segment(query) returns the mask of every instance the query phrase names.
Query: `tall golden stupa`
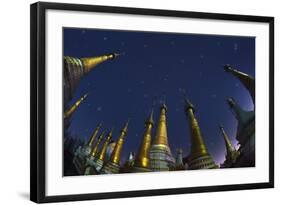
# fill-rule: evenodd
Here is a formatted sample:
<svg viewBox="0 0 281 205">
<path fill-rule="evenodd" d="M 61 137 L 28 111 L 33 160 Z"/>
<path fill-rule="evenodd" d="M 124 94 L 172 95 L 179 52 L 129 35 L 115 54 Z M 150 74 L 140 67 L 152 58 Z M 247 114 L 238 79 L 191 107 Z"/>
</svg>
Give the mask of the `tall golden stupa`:
<svg viewBox="0 0 281 205">
<path fill-rule="evenodd" d="M 109 161 L 105 163 L 103 167 L 102 168 L 100 173 L 105 174 L 115 173 L 119 173 L 120 169 L 120 162 L 121 154 L 125 138 L 127 134 L 128 130 L 129 121 L 127 121 L 127 122 L 123 128 L 121 129 L 120 134 L 118 138 L 115 146 L 111 154 Z"/>
<path fill-rule="evenodd" d="M 145 123 L 145 130 L 143 136 L 143 138 L 138 151 L 135 158 L 134 163 L 134 165 L 131 171 L 132 172 L 144 172 L 151 171 L 150 168 L 150 158 L 149 154 L 151 146 L 151 140 L 152 130 L 154 125 L 153 116 L 153 109 Z"/>
<path fill-rule="evenodd" d="M 188 169 L 203 169 L 218 168 L 218 167 L 214 162 L 213 158 L 211 156 L 208 152 L 202 136 L 200 128 L 197 119 L 195 118 L 194 111 L 195 110 L 193 105 L 191 104 L 189 100 L 185 98 L 185 111 L 187 116 L 189 120 L 191 139 L 191 151 L 187 159 L 188 167 Z"/>
<path fill-rule="evenodd" d="M 172 155 L 171 152 L 168 142 L 167 127 L 166 115 L 167 111 L 167 107 L 164 103 L 160 108 L 160 114 L 157 127 L 156 129 L 156 133 L 150 150 L 150 166 L 149 166 L 152 171 L 167 171 L 173 169 L 174 169 L 175 164 L 175 160 Z"/>
<path fill-rule="evenodd" d="M 65 103 L 64 107 L 66 107 L 68 102 L 73 98 L 74 94 L 75 91 L 78 86 L 81 79 L 91 71 L 98 65 L 109 60 L 112 60 L 116 58 L 116 57 L 120 55 L 116 53 L 112 53 L 108 54 L 102 55 L 101 56 L 82 58 L 68 57 L 70 56 L 64 56 L 63 63 L 64 61 L 64 77 L 63 81 L 64 89 L 64 103 Z"/>
</svg>

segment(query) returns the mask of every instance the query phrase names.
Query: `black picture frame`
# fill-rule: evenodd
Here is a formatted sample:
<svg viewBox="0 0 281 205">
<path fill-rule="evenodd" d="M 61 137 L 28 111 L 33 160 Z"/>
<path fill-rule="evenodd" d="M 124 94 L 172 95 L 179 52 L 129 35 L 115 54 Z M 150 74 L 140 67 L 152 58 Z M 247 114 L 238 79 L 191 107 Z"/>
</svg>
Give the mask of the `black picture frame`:
<svg viewBox="0 0 281 205">
<path fill-rule="evenodd" d="M 30 58 L 31 68 L 30 73 L 31 77 L 30 84 L 30 111 L 30 169 L 30 199 L 35 202 L 39 203 L 68 201 L 85 200 L 91 200 L 115 198 L 148 196 L 161 195 L 180 194 L 204 192 L 240 190 L 251 189 L 270 188 L 274 188 L 274 18 L 261 16 L 237 15 L 180 11 L 134 8 L 114 7 L 90 5 L 55 3 L 40 2 L 31 5 L 30 10 Z M 46 72 L 45 63 L 46 9 L 60 10 L 93 12 L 131 14 L 158 16 L 165 16 L 187 18 L 225 20 L 234 21 L 261 22 L 269 24 L 269 84 L 269 153 L 269 182 L 232 185 L 210 186 L 187 188 L 178 188 L 151 190 L 118 192 L 102 193 L 78 194 L 71 195 L 46 196 L 45 187 L 45 167 L 46 169 L 45 160 L 45 137 L 46 130 L 45 126 L 46 106 L 46 95 L 45 91 L 46 87 L 45 74 Z"/>
</svg>

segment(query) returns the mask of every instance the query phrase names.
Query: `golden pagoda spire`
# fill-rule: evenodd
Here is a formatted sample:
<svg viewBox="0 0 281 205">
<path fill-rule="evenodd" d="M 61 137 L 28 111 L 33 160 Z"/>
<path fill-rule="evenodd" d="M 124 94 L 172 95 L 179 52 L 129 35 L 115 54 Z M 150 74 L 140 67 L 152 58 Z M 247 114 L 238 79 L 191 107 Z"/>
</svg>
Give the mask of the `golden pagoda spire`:
<svg viewBox="0 0 281 205">
<path fill-rule="evenodd" d="M 117 141 L 113 151 L 110 157 L 110 162 L 115 163 L 113 164 L 118 164 L 119 166 L 120 161 L 121 153 L 125 137 L 127 134 L 128 127 L 129 121 L 129 119 L 123 129 L 121 129 L 120 135 Z"/>
<path fill-rule="evenodd" d="M 251 76 L 247 74 L 237 70 L 233 68 L 229 65 L 225 65 L 224 68 L 225 71 L 228 72 L 232 73 L 233 75 L 237 77 L 240 81 L 246 88 L 249 92 L 251 96 L 254 103 L 255 103 L 255 79 Z"/>
<path fill-rule="evenodd" d="M 167 130 L 166 121 L 167 106 L 164 104 L 163 104 L 160 109 L 160 114 L 158 124 L 156 131 L 156 134 L 154 139 L 153 144 L 166 145 L 168 146 Z"/>
<path fill-rule="evenodd" d="M 72 99 L 76 90 L 80 83 L 81 79 L 98 65 L 108 60 L 110 60 L 114 59 L 121 54 L 113 53 L 109 53 L 111 54 L 107 54 L 99 56 L 94 57 L 76 58 L 77 57 L 64 56 L 64 80 L 64 101 L 65 105 L 64 106 Z"/>
<path fill-rule="evenodd" d="M 113 131 L 113 129 L 111 129 L 111 130 L 108 134 L 106 138 L 105 142 L 104 142 L 100 152 L 98 156 L 98 159 L 104 161 L 106 154 L 106 152 L 108 144 L 110 141 L 112 137 Z"/>
<path fill-rule="evenodd" d="M 117 57 L 118 56 L 120 55 L 116 53 L 111 53 L 109 54 L 108 54 L 100 56 L 92 57 L 83 58 L 79 59 L 81 60 L 83 65 L 84 71 L 85 74 L 89 72 L 95 67 L 99 64 L 100 64 L 108 60 L 111 60 Z"/>
<path fill-rule="evenodd" d="M 185 98 L 185 111 L 189 118 L 190 123 L 191 139 L 191 152 L 189 157 L 191 158 L 195 158 L 201 156 L 207 155 L 208 154 L 206 146 L 204 142 L 198 122 L 194 115 L 194 106 L 190 103 L 188 99 Z"/>
<path fill-rule="evenodd" d="M 74 103 L 74 105 L 73 105 L 68 109 L 64 112 L 64 119 L 71 117 L 72 115 L 77 109 L 82 102 L 87 98 L 88 94 L 86 94 L 82 96 L 79 100 Z"/>
<path fill-rule="evenodd" d="M 90 147 L 92 147 L 95 140 L 100 129 L 102 125 L 100 122 L 97 127 L 95 129 L 92 135 L 89 140 L 88 145 Z"/>
<path fill-rule="evenodd" d="M 134 166 L 137 167 L 145 168 L 149 168 L 149 154 L 151 143 L 151 134 L 154 123 L 153 118 L 153 110 L 152 108 L 149 118 L 146 120 L 145 125 L 145 131 L 143 136 L 143 140 L 138 152 L 135 158 L 135 162 Z"/>
<path fill-rule="evenodd" d="M 98 147 L 99 145 L 102 140 L 105 133 L 105 131 L 102 132 L 102 133 L 98 138 L 96 143 L 91 152 L 91 156 L 94 157 L 95 157 L 96 153 L 97 155 Z"/>
<path fill-rule="evenodd" d="M 225 142 L 227 153 L 227 154 L 231 154 L 234 150 L 234 149 L 229 138 L 225 132 L 225 131 L 222 125 L 219 126 L 221 127 L 219 127 L 223 136 Z"/>
</svg>

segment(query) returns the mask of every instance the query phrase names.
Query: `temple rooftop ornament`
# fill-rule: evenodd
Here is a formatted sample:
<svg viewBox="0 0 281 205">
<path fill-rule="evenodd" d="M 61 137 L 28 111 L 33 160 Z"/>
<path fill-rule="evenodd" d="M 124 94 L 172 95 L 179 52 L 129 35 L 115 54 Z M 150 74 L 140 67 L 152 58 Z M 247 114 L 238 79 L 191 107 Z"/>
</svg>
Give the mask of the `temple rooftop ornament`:
<svg viewBox="0 0 281 205">
<path fill-rule="evenodd" d="M 132 168 L 132 172 L 145 172 L 150 171 L 149 167 L 150 163 L 149 150 L 150 152 L 151 142 L 151 138 L 152 130 L 154 125 L 153 114 L 153 109 L 152 109 L 148 118 L 145 123 L 145 132 L 144 130 L 143 138 L 138 151 L 136 155 L 134 165 Z"/>
<path fill-rule="evenodd" d="M 224 139 L 226 149 L 226 153 L 225 160 L 221 166 L 223 168 L 227 168 L 234 167 L 234 165 L 238 156 L 239 156 L 240 152 L 235 149 L 232 144 L 224 129 L 222 125 L 220 125 L 219 128 L 221 132 Z"/>
<path fill-rule="evenodd" d="M 68 56 L 64 56 L 63 61 L 64 59 L 64 83 L 63 81 L 64 87 L 64 107 L 66 107 L 68 102 L 73 98 L 74 94 L 75 91 L 79 84 L 81 79 L 90 72 L 98 65 L 107 61 L 115 59 L 115 58 L 120 55 L 116 53 L 111 53 L 103 55 L 93 57 L 77 58 Z"/>
<path fill-rule="evenodd" d="M 187 161 L 189 169 L 205 169 L 218 168 L 218 167 L 214 162 L 211 156 L 208 152 L 202 136 L 200 128 L 197 119 L 195 118 L 194 111 L 194 107 L 186 97 L 185 100 L 185 110 L 186 114 L 188 117 L 190 126 L 191 140 L 191 151 L 187 159 Z"/>
<path fill-rule="evenodd" d="M 102 174 L 119 173 L 120 169 L 120 162 L 121 154 L 125 138 L 127 134 L 128 130 L 129 120 L 128 120 L 124 127 L 121 129 L 120 134 L 118 138 L 115 146 L 111 154 L 109 161 L 105 163 L 106 164 L 102 167 L 101 172 Z"/>
<path fill-rule="evenodd" d="M 88 94 L 83 95 L 78 101 L 77 101 L 68 109 L 64 112 L 64 119 L 68 118 L 72 118 L 71 117 L 73 114 L 84 100 L 87 98 Z"/>
<path fill-rule="evenodd" d="M 165 103 L 163 103 L 160 108 L 160 114 L 158 122 L 156 129 L 156 133 L 150 150 L 150 169 L 153 171 L 166 171 L 174 169 L 175 161 L 175 160 L 172 155 L 171 152 L 168 142 L 167 127 L 166 114 L 168 109 Z"/>
<path fill-rule="evenodd" d="M 253 102 L 255 105 L 255 81 L 254 77 L 251 76 L 247 74 L 242 72 L 235 69 L 231 66 L 228 64 L 224 66 L 224 70 L 231 73 L 240 80 L 240 81 L 245 87 L 249 92 L 249 93 L 251 96 Z"/>
</svg>

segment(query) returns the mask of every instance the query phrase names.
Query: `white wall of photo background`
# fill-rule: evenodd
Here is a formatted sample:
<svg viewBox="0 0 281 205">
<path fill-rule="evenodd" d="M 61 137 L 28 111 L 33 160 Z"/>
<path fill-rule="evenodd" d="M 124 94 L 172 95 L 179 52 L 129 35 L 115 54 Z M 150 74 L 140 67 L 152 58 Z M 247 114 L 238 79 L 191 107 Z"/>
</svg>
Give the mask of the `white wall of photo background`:
<svg viewBox="0 0 281 205">
<path fill-rule="evenodd" d="M 1 204 L 32 204 L 28 201 L 29 185 L 29 48 L 29 4 L 35 1 L 25 1 L 15 0 L 13 1 L 5 1 L 1 7 L 1 33 L 0 44 L 1 64 L 0 87 L 1 94 L 0 107 L 0 119 L 1 147 L 0 152 L 1 166 L 0 177 L 1 183 L 0 187 L 1 195 L 0 200 Z M 281 14 L 278 9 L 278 1 L 248 1 L 238 0 L 229 2 L 220 0 L 207 1 L 199 0 L 192 2 L 184 0 L 165 1 L 155 0 L 136 0 L 132 1 L 128 0 L 97 0 L 93 1 L 89 0 L 84 0 L 83 3 L 88 4 L 97 4 L 118 6 L 139 7 L 193 11 L 261 15 L 276 16 L 275 50 L 276 54 L 280 53 Z M 95 204 L 151 204 L 155 203 L 174 204 L 196 204 L 223 204 L 227 201 L 228 204 L 247 203 L 270 203 L 269 200 L 278 200 L 280 191 L 280 178 L 277 173 L 276 178 L 276 188 L 265 190 L 255 190 L 228 192 L 195 194 L 172 196 L 147 197 L 126 199 L 96 201 Z M 276 126 L 275 141 L 275 147 L 278 148 L 281 142 L 279 136 L 281 131 L 278 125 L 281 121 L 281 109 L 277 106 L 281 104 L 281 93 L 275 92 L 275 122 Z M 280 79 L 281 73 L 278 68 L 280 65 L 280 59 L 276 58 L 274 63 L 276 68 L 275 75 L 276 82 L 275 89 L 278 91 L 281 85 Z M 276 159 L 276 173 L 281 172 L 280 161 L 281 152 L 280 149 L 276 149 L 275 155 Z M 73 1 L 69 0 L 65 1 L 61 0 L 61 2 L 72 3 L 81 3 L 81 1 Z M 93 202 L 77 202 L 83 204 L 93 204 Z"/>
</svg>

